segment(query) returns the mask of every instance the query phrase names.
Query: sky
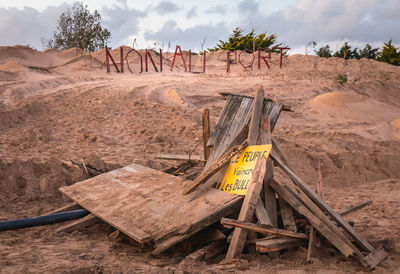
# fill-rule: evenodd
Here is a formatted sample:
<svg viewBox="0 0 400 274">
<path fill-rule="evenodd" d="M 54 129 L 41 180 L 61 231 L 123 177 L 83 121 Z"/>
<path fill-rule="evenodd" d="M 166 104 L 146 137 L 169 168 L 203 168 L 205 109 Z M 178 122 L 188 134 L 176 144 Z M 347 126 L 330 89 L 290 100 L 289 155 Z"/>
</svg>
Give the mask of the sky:
<svg viewBox="0 0 400 274">
<path fill-rule="evenodd" d="M 234 28 L 239 27 L 247 31 L 253 29 L 258 33 L 276 34 L 279 42 L 286 44 L 292 49 L 289 53 L 314 53 L 310 42 L 314 40 L 317 44 L 316 48 L 329 44 L 332 50 L 338 50 L 346 40 L 354 47 L 364 47 L 367 42 L 376 47 L 380 47 L 391 38 L 396 47 L 400 47 L 400 0 L 281 0 L 277 1 L 259 0 L 202 0 L 198 1 L 188 0 L 107 0 L 88 0 L 83 2 L 91 11 L 98 10 L 102 17 L 102 26 L 110 30 L 112 36 L 110 46 L 114 48 L 124 44 L 138 48 L 163 48 L 165 52 L 170 44 L 171 51 L 178 45 L 185 49 L 196 51 L 213 47 L 221 40 L 226 40 Z M 74 1 L 64 0 L 0 0 L 0 46 L 13 45 L 27 45 L 43 51 L 42 40 L 50 38 L 56 28 L 58 16 L 70 7 Z"/>
</svg>

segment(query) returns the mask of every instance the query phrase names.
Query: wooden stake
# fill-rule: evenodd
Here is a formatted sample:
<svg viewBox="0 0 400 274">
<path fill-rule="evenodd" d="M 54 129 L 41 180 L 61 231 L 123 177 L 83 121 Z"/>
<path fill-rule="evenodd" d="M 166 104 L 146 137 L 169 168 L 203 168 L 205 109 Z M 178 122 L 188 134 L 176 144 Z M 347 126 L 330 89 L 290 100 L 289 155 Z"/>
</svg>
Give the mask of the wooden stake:
<svg viewBox="0 0 400 274">
<path fill-rule="evenodd" d="M 240 211 L 238 220 L 247 222 L 251 221 L 254 215 L 256 204 L 259 198 L 266 169 L 266 158 L 259 158 L 256 163 L 247 193 L 243 202 L 242 207 Z M 225 261 L 229 262 L 234 259 L 239 258 L 242 252 L 244 246 L 248 231 L 244 229 L 240 228 L 235 228 Z"/>
<path fill-rule="evenodd" d="M 88 215 L 80 219 L 70 222 L 70 223 L 59 228 L 55 231 L 56 233 L 63 232 L 67 233 L 70 232 L 81 229 L 85 227 L 93 224 L 101 220 L 92 214 L 88 214 Z"/>
<path fill-rule="evenodd" d="M 210 126 L 209 109 L 205 108 L 207 109 L 203 109 L 202 115 L 203 131 L 203 144 L 204 156 L 204 160 L 207 161 L 209 157 L 210 153 L 210 149 L 207 145 L 207 143 L 210 137 Z"/>
<path fill-rule="evenodd" d="M 351 213 L 364 207 L 368 206 L 372 204 L 372 201 L 369 200 L 369 201 L 360 202 L 349 207 L 345 209 L 338 212 L 341 216 L 345 216 Z"/>
</svg>

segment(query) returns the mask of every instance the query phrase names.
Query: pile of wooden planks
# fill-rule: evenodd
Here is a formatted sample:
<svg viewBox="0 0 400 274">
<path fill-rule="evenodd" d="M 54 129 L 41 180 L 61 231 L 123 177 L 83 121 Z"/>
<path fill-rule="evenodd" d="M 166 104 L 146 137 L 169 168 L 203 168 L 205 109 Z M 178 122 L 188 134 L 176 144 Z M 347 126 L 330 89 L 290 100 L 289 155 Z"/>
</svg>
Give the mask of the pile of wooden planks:
<svg viewBox="0 0 400 274">
<path fill-rule="evenodd" d="M 308 258 L 312 257 L 315 244 L 321 245 L 321 238 L 325 239 L 347 257 L 354 256 L 366 267 L 371 270 L 387 256 L 383 248 L 375 248 L 344 220 L 342 216 L 371 203 L 358 204 L 338 214 L 316 193 L 291 169 L 289 164 L 271 137 L 271 133 L 281 112 L 283 106 L 263 97 L 264 93 L 261 88 L 254 97 L 228 94 L 226 104 L 211 135 L 209 130 L 208 111 L 203 112 L 204 129 L 204 158 L 188 158 L 175 155 L 164 155 L 159 157 L 176 160 L 193 160 L 206 163 L 203 171 L 195 180 L 191 181 L 156 170 L 133 164 L 70 186 L 61 188 L 62 192 L 72 199 L 75 203 L 91 212 L 85 219 L 61 227 L 57 231 L 68 232 L 102 220 L 109 224 L 141 244 L 154 246 L 153 255 L 163 252 L 182 241 L 196 236 L 212 226 L 214 230 L 218 223 L 229 229 L 224 233 L 218 230 L 212 232 L 211 242 L 189 255 L 189 259 L 207 259 L 227 250 L 225 261 L 230 261 L 239 258 L 246 245 L 255 245 L 257 251 L 274 254 L 279 251 L 308 244 Z M 233 157 L 247 146 L 263 145 L 272 144 L 272 150 L 268 158 L 263 157 L 259 158 L 253 171 L 246 196 L 239 196 L 216 189 Z M 274 175 L 275 166 L 280 168 L 290 179 L 284 184 L 277 181 Z"/>
<path fill-rule="evenodd" d="M 235 144 L 245 142 L 249 145 L 256 145 L 272 143 L 273 150 L 268 159 L 259 159 L 253 173 L 251 182 L 239 213 L 238 220 L 221 218 L 221 224 L 228 228 L 234 227 L 225 261 L 230 261 L 239 257 L 249 237 L 253 237 L 252 241 L 259 252 L 274 252 L 298 246 L 309 242 L 308 259 L 312 256 L 314 242 L 318 242 L 318 234 L 325 238 L 346 257 L 355 256 L 364 266 L 370 270 L 387 257 L 387 253 L 381 248 L 375 248 L 347 222 L 343 219 L 342 215 L 336 212 L 291 169 L 288 162 L 271 138 L 271 131 L 279 115 L 280 109 L 276 112 L 272 112 L 273 116 L 269 116 L 270 112 L 263 112 L 265 105 L 263 89 L 259 89 L 252 105 L 252 113 L 247 108 L 245 117 L 251 117 L 247 137 L 240 133 L 241 124 L 237 121 L 228 123 L 235 120 L 235 115 L 229 115 L 231 105 L 235 98 L 230 96 L 227 103 L 209 143 L 214 141 L 217 145 L 211 153 L 210 159 L 217 158 L 229 147 L 235 142 Z M 274 166 L 279 167 L 290 179 L 290 183 L 280 183 L 274 177 Z M 205 165 L 209 167 L 203 174 L 210 170 L 214 173 L 221 166 L 219 160 Z M 198 187 L 197 191 L 201 190 L 201 185 L 205 180 L 194 182 L 187 192 L 193 191 L 194 187 Z M 358 209 L 371 203 L 365 203 L 361 205 L 356 205 L 343 213 Z M 297 224 L 300 219 L 305 220 L 302 225 L 304 231 L 300 232 Z M 233 140 L 227 140 L 227 136 L 242 136 Z M 265 236 L 259 240 L 254 232 Z M 257 221 L 253 222 L 255 216 Z"/>
</svg>

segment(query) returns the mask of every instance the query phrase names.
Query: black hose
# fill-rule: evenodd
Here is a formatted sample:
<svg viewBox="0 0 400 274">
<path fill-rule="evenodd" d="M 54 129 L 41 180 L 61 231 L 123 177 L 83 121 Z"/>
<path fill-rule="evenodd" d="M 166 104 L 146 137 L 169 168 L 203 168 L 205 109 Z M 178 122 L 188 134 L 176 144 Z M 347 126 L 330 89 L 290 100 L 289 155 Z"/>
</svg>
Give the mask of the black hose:
<svg viewBox="0 0 400 274">
<path fill-rule="evenodd" d="M 0 231 L 14 230 L 19 229 L 37 226 L 47 225 L 81 218 L 91 213 L 85 209 L 80 209 L 78 210 L 70 211 L 57 213 L 43 216 L 39 216 L 30 218 L 21 219 L 6 221 L 0 221 Z"/>
</svg>

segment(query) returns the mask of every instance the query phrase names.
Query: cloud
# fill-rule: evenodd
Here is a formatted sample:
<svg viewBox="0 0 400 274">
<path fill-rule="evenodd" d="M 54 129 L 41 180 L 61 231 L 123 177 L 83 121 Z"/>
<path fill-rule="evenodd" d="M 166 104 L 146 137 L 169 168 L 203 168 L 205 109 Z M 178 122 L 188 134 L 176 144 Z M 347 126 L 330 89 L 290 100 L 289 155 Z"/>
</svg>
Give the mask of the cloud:
<svg viewBox="0 0 400 274">
<path fill-rule="evenodd" d="M 191 18 L 197 16 L 197 7 L 194 7 L 190 9 L 186 14 L 186 18 L 190 19 Z"/>
<path fill-rule="evenodd" d="M 221 14 L 221 15 L 226 14 L 227 10 L 227 7 L 226 7 L 222 5 L 216 5 L 211 7 L 206 10 L 206 13 Z"/>
<path fill-rule="evenodd" d="M 229 32 L 224 22 L 220 22 L 216 24 L 212 25 L 198 25 L 185 29 L 180 28 L 175 20 L 168 20 L 163 26 L 162 28 L 155 32 L 149 31 L 145 31 L 145 40 L 152 40 L 160 42 L 171 42 L 172 45 L 176 44 L 180 46 L 185 49 L 199 50 L 204 37 L 206 37 L 206 41 L 204 47 L 205 48 L 214 46 L 218 41 L 220 39 L 225 39 Z"/>
<path fill-rule="evenodd" d="M 64 3 L 59 6 L 50 6 L 42 11 L 39 11 L 33 8 L 25 7 L 23 9 L 11 8 L 0 8 L 0 45 L 13 45 L 17 44 L 28 45 L 38 49 L 42 49 L 41 42 L 41 38 L 49 39 L 52 35 L 56 25 L 57 20 L 60 14 L 68 9 L 69 5 Z"/>
<path fill-rule="evenodd" d="M 164 0 L 160 2 L 159 3 L 155 8 L 156 11 L 161 15 L 172 13 L 179 11 L 182 8 L 180 7 L 174 3 L 169 1 L 164 1 Z"/>
<path fill-rule="evenodd" d="M 240 2 L 239 1 L 238 8 L 240 13 L 250 14 L 250 15 L 254 13 L 258 13 L 259 11 L 259 3 L 254 0 L 244 0 Z"/>
<path fill-rule="evenodd" d="M 247 16 L 239 20 L 239 24 L 246 25 L 250 20 L 256 27 L 256 31 L 261 32 L 276 33 L 280 41 L 286 41 L 288 45 L 293 47 L 304 46 L 310 41 L 323 41 L 325 42 L 341 40 L 356 41 L 364 43 L 369 43 L 387 41 L 392 37 L 395 43 L 400 43 L 400 15 L 400 2 L 397 0 L 364 0 L 361 5 L 359 0 L 339 0 L 335 1 L 325 0 L 316 1 L 308 0 L 298 0 L 295 5 L 291 5 L 280 11 L 267 15 L 261 13 L 257 7 L 258 3 L 252 0 L 239 3 L 239 8 L 245 9 L 249 12 Z M 265 26 L 265 29 L 260 29 L 260 26 Z"/>
<path fill-rule="evenodd" d="M 103 6 L 101 10 L 102 19 L 103 23 L 102 26 L 109 29 L 111 33 L 112 37 L 112 45 L 120 45 L 124 44 L 129 37 L 136 34 L 139 30 L 140 23 L 140 19 L 147 16 L 147 12 L 128 7 L 126 0 L 119 0 L 117 4 L 113 4 L 111 7 Z"/>
<path fill-rule="evenodd" d="M 14 45 L 16 44 L 29 45 L 35 48 L 42 49 L 41 38 L 50 39 L 56 29 L 58 16 L 72 6 L 64 3 L 58 6 L 50 6 L 41 11 L 28 7 L 22 9 L 14 8 L 0 8 L 0 45 Z M 102 26 L 109 29 L 112 34 L 112 45 L 121 45 L 128 37 L 137 33 L 139 29 L 139 24 L 140 18 L 147 16 L 146 12 L 127 7 L 126 0 L 119 0 L 117 4 L 114 4 L 110 7 L 103 7 L 100 11 L 102 18 Z"/>
</svg>

